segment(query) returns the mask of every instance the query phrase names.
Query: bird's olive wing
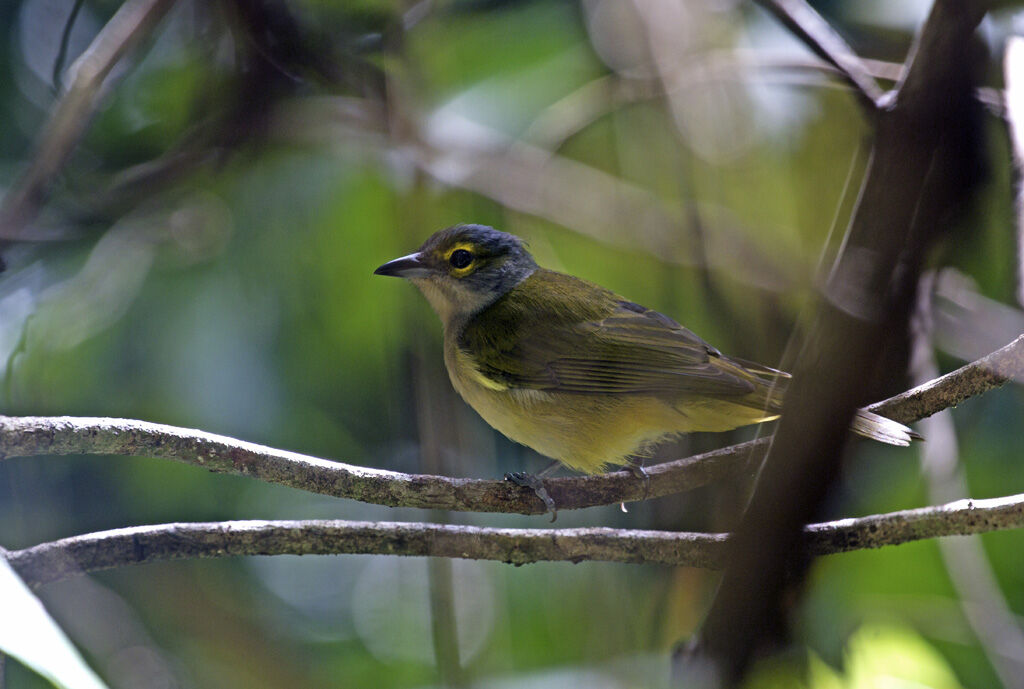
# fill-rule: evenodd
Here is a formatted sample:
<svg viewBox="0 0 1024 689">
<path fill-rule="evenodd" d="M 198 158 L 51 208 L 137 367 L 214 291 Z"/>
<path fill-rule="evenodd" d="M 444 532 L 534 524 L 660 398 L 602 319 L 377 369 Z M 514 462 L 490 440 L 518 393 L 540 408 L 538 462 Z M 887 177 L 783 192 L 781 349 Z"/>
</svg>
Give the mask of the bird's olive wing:
<svg viewBox="0 0 1024 689">
<path fill-rule="evenodd" d="M 469 326 L 460 339 L 460 345 L 476 364 L 481 374 L 504 386 L 583 394 L 695 394 L 726 397 L 744 395 L 754 391 L 756 378 L 722 357 L 717 350 L 668 317 L 633 303 L 619 300 L 614 303 L 603 317 L 579 319 L 554 312 L 518 312 L 513 319 L 506 313 L 496 313 Z"/>
</svg>

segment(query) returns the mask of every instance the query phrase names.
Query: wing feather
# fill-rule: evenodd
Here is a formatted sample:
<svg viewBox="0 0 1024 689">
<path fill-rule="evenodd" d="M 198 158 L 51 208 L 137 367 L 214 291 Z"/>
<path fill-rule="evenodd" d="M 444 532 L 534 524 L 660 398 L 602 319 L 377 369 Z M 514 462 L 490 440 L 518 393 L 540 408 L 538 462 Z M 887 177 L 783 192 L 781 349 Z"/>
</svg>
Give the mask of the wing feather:
<svg viewBox="0 0 1024 689">
<path fill-rule="evenodd" d="M 649 394 L 669 396 L 687 394 L 726 398 L 746 396 L 763 386 L 766 370 L 749 371 L 721 355 L 716 349 L 667 316 L 625 300 L 604 289 L 567 275 L 541 270 L 516 287 L 516 300 L 503 297 L 468 323 L 458 339 L 459 346 L 476 363 L 480 373 L 506 386 L 575 394 Z"/>
</svg>

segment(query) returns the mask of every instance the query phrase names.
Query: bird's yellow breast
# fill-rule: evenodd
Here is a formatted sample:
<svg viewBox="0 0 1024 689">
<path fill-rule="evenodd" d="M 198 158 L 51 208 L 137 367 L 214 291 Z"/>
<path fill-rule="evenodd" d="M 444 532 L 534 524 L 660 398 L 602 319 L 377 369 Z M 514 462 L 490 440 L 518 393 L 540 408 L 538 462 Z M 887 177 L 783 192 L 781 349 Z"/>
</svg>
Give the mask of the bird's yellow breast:
<svg viewBox="0 0 1024 689">
<path fill-rule="evenodd" d="M 629 456 L 637 454 L 662 437 L 685 430 L 686 416 L 673 406 L 653 397 L 568 394 L 508 387 L 481 374 L 471 356 L 450 342 L 446 342 L 445 360 L 452 384 L 466 402 L 490 425 L 514 441 L 523 444 L 576 470 L 587 473 L 600 473 L 610 464 L 623 464 Z"/>
</svg>

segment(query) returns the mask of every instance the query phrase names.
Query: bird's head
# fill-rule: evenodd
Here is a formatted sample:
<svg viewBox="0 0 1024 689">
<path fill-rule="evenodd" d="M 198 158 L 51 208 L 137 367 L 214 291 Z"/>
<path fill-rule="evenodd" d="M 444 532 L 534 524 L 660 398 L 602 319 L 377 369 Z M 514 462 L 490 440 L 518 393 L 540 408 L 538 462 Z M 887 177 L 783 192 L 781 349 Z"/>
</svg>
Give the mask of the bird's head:
<svg viewBox="0 0 1024 689">
<path fill-rule="evenodd" d="M 462 224 L 438 231 L 426 240 L 416 253 L 395 259 L 377 268 L 374 274 L 407 278 L 421 290 L 446 326 L 464 321 L 496 301 L 537 269 L 537 265 L 518 237 L 482 225 Z"/>
</svg>

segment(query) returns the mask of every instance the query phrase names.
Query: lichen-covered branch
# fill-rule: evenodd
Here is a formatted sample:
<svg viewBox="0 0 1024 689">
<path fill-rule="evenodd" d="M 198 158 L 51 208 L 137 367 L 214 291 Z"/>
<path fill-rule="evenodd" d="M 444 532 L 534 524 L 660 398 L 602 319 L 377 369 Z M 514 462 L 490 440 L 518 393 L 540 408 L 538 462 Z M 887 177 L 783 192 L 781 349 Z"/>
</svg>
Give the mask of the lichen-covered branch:
<svg viewBox="0 0 1024 689">
<path fill-rule="evenodd" d="M 542 514 L 546 508 L 533 493 L 503 481 L 410 474 L 357 466 L 281 450 L 197 430 L 133 420 L 79 417 L 0 417 L 0 458 L 48 455 L 110 455 L 156 457 L 204 467 L 213 472 L 243 475 L 316 493 L 354 499 L 375 504 L 468 511 Z M 650 483 L 647 489 L 626 470 L 596 476 L 547 479 L 544 484 L 561 510 L 634 501 L 680 493 L 732 476 L 745 468 L 754 453 L 763 453 L 769 440 L 761 439 L 649 467 Z M 936 380 L 870 407 L 874 411 L 906 423 L 923 418 L 991 389 L 1024 372 L 1024 335 L 1007 346 Z"/>
<path fill-rule="evenodd" d="M 483 480 L 399 472 L 363 467 L 281 450 L 201 431 L 135 420 L 80 417 L 0 417 L 0 458 L 47 455 L 110 455 L 155 457 L 200 466 L 213 472 L 243 475 L 316 493 L 353 499 L 374 504 L 466 511 L 542 514 L 547 508 L 533 493 L 503 480 Z M 631 501 L 678 493 L 721 479 L 741 469 L 751 451 L 763 451 L 767 441 L 761 440 L 649 467 L 649 490 L 627 470 L 597 476 L 548 479 L 544 482 L 560 510 Z"/>
<path fill-rule="evenodd" d="M 878 403 L 868 406 L 868 410 L 903 423 L 909 423 L 925 418 L 945 409 L 954 407 L 968 399 L 1000 386 L 1021 375 L 1024 370 L 1024 334 L 1011 343 L 988 355 L 963 367 Z"/>
<path fill-rule="evenodd" d="M 36 586 L 99 570 L 158 561 L 247 555 L 312 554 L 380 554 L 492 560 L 518 565 L 542 561 L 602 561 L 672 565 L 720 569 L 728 534 L 625 530 L 608 528 L 510 529 L 428 523 L 325 521 L 258 521 L 182 523 L 130 527 L 77 536 L 7 553 L 7 559 L 29 585 Z M 886 546 L 935 537 L 981 533 L 1024 526 L 1024 494 L 988 500 L 962 500 L 944 505 L 816 524 L 804 528 L 809 553 L 823 555 Z"/>
<path fill-rule="evenodd" d="M 718 551 L 726 536 L 719 534 L 623 530 L 607 528 L 541 529 L 511 529 L 428 523 L 347 521 L 343 520 L 281 521 L 248 520 L 205 523 L 177 523 L 123 528 L 72 537 L 8 553 L 8 560 L 28 584 L 37 586 L 88 572 L 156 561 L 248 555 L 375 554 L 448 557 L 499 561 L 518 565 L 541 561 L 606 561 L 640 563 L 685 564 L 703 567 L 716 567 Z"/>
</svg>

